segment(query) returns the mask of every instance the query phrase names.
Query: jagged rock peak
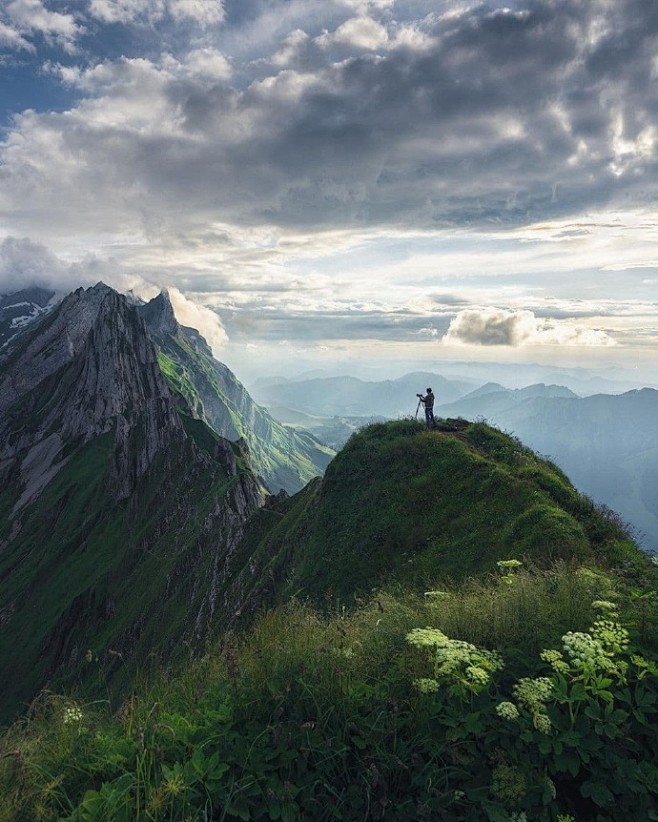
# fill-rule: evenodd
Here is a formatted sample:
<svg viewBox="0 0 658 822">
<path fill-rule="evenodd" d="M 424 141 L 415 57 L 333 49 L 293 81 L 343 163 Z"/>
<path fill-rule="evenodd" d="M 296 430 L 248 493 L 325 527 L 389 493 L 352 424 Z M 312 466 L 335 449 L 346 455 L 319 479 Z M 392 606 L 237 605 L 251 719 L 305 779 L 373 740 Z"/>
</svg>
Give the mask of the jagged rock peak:
<svg viewBox="0 0 658 822">
<path fill-rule="evenodd" d="M 180 331 L 180 325 L 176 319 L 172 303 L 167 290 L 163 288 L 160 293 L 154 298 L 144 305 L 138 307 L 138 311 L 146 323 L 150 331 L 156 335 L 164 335 L 166 334 L 176 336 Z"/>
</svg>

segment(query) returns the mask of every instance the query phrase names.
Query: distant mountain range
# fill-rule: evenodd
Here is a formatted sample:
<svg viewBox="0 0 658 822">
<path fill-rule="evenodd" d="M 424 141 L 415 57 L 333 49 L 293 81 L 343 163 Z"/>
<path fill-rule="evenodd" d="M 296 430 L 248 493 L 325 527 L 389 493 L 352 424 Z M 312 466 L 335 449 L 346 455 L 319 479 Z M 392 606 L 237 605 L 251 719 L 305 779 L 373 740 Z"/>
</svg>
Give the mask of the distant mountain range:
<svg viewBox="0 0 658 822">
<path fill-rule="evenodd" d="M 257 400 L 265 405 L 286 407 L 312 415 L 327 417 L 336 416 L 396 418 L 414 413 L 418 402 L 416 394 L 431 386 L 436 396 L 448 402 L 455 401 L 469 393 L 477 383 L 458 379 L 447 379 L 437 374 L 418 371 L 393 380 L 371 382 L 348 376 L 310 379 L 298 381 L 276 380 L 258 380 L 252 387 L 252 393 Z"/>
<path fill-rule="evenodd" d="M 658 546 L 658 428 L 658 391 L 650 388 L 628 391 L 622 394 L 597 394 L 581 397 L 565 386 L 540 383 L 519 389 L 510 389 L 492 381 L 475 387 L 463 380 L 444 378 L 437 374 L 418 372 L 392 381 L 366 382 L 351 377 L 258 383 L 254 390 L 275 416 L 291 425 L 304 425 L 335 448 L 340 448 L 352 432 L 373 418 L 395 419 L 415 413 L 415 393 L 432 385 L 436 397 L 435 416 L 482 419 L 519 437 L 523 443 L 552 458 L 572 479 L 578 488 L 599 503 L 607 505 L 636 529 L 644 547 L 652 549 Z"/>
</svg>

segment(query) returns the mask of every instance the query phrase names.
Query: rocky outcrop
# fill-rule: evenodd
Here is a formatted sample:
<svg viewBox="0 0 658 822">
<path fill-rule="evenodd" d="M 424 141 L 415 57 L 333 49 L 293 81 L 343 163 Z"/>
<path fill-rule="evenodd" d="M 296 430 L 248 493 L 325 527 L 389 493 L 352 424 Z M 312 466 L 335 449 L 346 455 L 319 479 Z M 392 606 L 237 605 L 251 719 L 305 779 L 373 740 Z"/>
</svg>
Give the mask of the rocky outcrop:
<svg viewBox="0 0 658 822">
<path fill-rule="evenodd" d="M 19 459 L 25 489 L 15 509 L 19 509 L 42 490 L 63 463 L 72 443 L 78 446 L 102 434 L 113 432 L 115 441 L 112 475 L 117 497 L 125 498 L 159 453 L 167 450 L 175 440 L 184 436 L 173 398 L 158 366 L 156 351 L 137 312 L 115 291 L 100 283 L 88 290 L 79 289 L 64 300 L 53 315 L 6 365 L 0 380 L 0 460 Z"/>
</svg>

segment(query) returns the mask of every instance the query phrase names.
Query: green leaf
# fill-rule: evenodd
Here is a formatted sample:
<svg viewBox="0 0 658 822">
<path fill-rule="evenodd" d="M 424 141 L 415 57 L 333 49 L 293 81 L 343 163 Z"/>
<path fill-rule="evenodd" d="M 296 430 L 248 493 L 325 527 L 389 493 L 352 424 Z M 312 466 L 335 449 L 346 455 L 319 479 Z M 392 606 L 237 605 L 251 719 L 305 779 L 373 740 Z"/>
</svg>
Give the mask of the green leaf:
<svg viewBox="0 0 658 822">
<path fill-rule="evenodd" d="M 605 784 L 599 782 L 589 781 L 585 781 L 581 787 L 580 791 L 582 796 L 586 798 L 591 798 L 599 807 L 603 807 L 611 803 L 614 798 L 612 794 Z"/>
</svg>

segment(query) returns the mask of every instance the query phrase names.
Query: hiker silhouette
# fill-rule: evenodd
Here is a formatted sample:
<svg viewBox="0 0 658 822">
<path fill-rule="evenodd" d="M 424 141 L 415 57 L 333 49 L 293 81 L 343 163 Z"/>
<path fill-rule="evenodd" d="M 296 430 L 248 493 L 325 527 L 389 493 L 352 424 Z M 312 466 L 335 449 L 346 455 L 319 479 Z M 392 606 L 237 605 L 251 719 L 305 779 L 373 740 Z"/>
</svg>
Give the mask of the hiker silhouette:
<svg viewBox="0 0 658 822">
<path fill-rule="evenodd" d="M 431 387 L 427 387 L 425 396 L 419 393 L 417 396 L 424 405 L 426 422 L 427 428 L 436 428 L 436 424 L 433 413 L 434 400 L 435 398 Z"/>
</svg>

